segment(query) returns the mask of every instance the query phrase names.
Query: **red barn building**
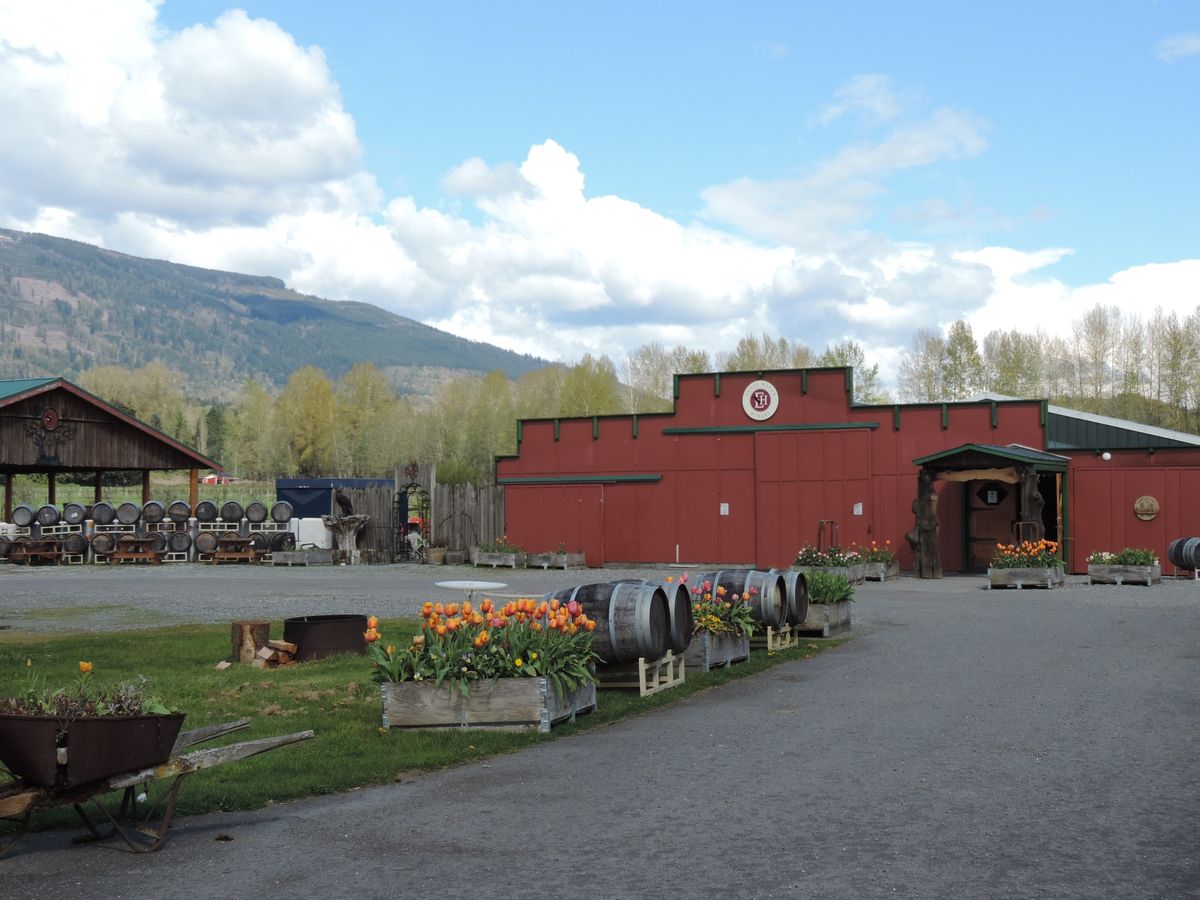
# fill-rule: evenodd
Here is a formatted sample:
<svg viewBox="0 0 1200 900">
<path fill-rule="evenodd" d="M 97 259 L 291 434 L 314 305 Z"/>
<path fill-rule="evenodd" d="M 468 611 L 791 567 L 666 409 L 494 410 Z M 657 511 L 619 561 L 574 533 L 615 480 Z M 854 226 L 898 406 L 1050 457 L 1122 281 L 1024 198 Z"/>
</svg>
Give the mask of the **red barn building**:
<svg viewBox="0 0 1200 900">
<path fill-rule="evenodd" d="M 997 541 L 1007 542 L 1030 532 L 1064 542 L 1070 572 L 1084 572 L 1089 552 L 1134 546 L 1152 548 L 1165 563 L 1168 542 L 1183 535 L 1200 535 L 1200 437 L 1049 406 L 1045 401 L 998 399 L 953 403 L 862 405 L 852 402 L 852 368 L 676 375 L 674 411 L 668 413 L 518 421 L 518 453 L 497 460 L 497 482 L 504 487 L 507 537 L 530 551 L 584 550 L 589 564 L 628 562 L 787 566 L 803 544 L 865 545 L 890 540 L 907 569 L 915 559 L 903 536 L 915 527 L 914 504 L 922 471 L 937 493 L 938 549 L 943 570 L 984 571 Z"/>
</svg>

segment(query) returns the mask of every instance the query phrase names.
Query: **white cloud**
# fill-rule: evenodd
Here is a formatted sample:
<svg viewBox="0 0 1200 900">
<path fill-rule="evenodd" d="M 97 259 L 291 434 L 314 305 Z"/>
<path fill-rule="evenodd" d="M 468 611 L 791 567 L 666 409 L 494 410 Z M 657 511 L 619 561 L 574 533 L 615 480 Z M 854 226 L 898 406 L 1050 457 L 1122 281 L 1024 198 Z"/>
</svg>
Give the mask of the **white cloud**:
<svg viewBox="0 0 1200 900">
<path fill-rule="evenodd" d="M 1200 32 L 1189 32 L 1169 36 L 1159 41 L 1155 48 L 1155 56 L 1162 61 L 1169 63 L 1176 62 L 1189 56 L 1200 54 Z"/>
<path fill-rule="evenodd" d="M 898 95 L 891 79 L 882 74 L 860 74 L 850 79 L 835 91 L 835 101 L 821 108 L 813 119 L 819 124 L 827 125 L 847 115 L 860 114 L 876 122 L 892 121 L 899 116 L 902 110 L 902 100 Z"/>
</svg>

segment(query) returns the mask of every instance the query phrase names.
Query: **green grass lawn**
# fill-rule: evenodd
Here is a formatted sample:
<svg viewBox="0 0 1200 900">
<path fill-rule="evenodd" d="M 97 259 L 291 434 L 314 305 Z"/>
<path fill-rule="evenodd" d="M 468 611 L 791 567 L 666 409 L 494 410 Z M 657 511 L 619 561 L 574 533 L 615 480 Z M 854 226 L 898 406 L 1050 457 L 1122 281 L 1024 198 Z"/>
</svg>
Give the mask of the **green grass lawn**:
<svg viewBox="0 0 1200 900">
<path fill-rule="evenodd" d="M 401 780 L 406 773 L 455 765 L 593 728 L 668 704 L 730 680 L 753 675 L 779 663 L 810 657 L 844 641 L 812 641 L 774 655 L 754 650 L 749 662 L 704 673 L 689 671 L 684 685 L 644 699 L 634 691 L 600 690 L 597 711 L 555 727 L 551 734 L 526 733 L 381 731 L 381 703 L 377 685 L 369 679 L 368 658 L 349 654 L 268 671 L 239 664 L 222 671 L 213 668 L 231 652 L 229 626 L 181 626 L 104 634 L 20 635 L 0 631 L 0 697 L 20 694 L 31 670 L 52 687 L 71 683 L 82 659 L 94 663 L 94 683 L 101 688 L 143 676 L 149 680 L 149 691 L 187 714 L 184 729 L 249 717 L 251 727 L 203 747 L 312 729 L 317 735 L 312 740 L 189 776 L 179 796 L 180 814 L 258 808 L 275 802 Z M 418 627 L 415 620 L 385 620 L 380 624 L 389 641 L 405 643 Z M 39 817 L 41 826 L 69 824 L 75 817 L 68 810 Z M 282 636 L 282 622 L 272 623 L 272 637 Z"/>
</svg>

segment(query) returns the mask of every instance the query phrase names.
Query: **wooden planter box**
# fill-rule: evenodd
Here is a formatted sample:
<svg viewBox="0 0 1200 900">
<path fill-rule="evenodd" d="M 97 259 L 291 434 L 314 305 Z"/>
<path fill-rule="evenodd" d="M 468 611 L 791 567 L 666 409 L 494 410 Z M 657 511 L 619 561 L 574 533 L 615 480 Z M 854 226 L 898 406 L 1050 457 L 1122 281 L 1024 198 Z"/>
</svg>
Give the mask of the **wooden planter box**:
<svg viewBox="0 0 1200 900">
<path fill-rule="evenodd" d="M 890 579 L 899 577 L 900 571 L 899 563 L 896 559 L 890 562 L 867 562 L 863 564 L 865 572 L 865 579 L 883 582 Z"/>
<path fill-rule="evenodd" d="M 596 686 L 588 683 L 561 700 L 545 678 L 519 677 L 472 683 L 469 696 L 464 697 L 455 685 L 445 684 L 438 687 L 429 682 L 381 683 L 382 727 L 393 729 L 471 729 L 548 732 L 553 725 L 563 721 L 573 721 L 577 715 L 596 709 Z"/>
<path fill-rule="evenodd" d="M 799 632 L 811 636 L 818 631 L 820 637 L 828 637 L 832 634 L 848 629 L 851 624 L 851 601 L 844 600 L 830 604 L 818 604 L 810 602 L 805 620 L 798 628 Z"/>
<path fill-rule="evenodd" d="M 0 715 L 0 759 L 11 772 L 30 784 L 48 788 L 70 788 L 119 774 L 158 765 L 169 758 L 184 719 L 184 714 L 119 716 L 94 716 L 75 718 L 68 726 L 64 747 L 58 747 L 56 738 L 61 723 L 54 716 Z"/>
<path fill-rule="evenodd" d="M 318 565 L 332 565 L 334 551 L 330 549 L 316 549 L 314 550 L 277 551 L 271 552 L 271 561 L 273 565 L 303 565 L 307 566 Z"/>
<path fill-rule="evenodd" d="M 447 550 L 445 556 L 445 563 L 448 565 L 460 565 L 465 563 L 468 555 L 466 550 Z"/>
<path fill-rule="evenodd" d="M 430 564 L 441 565 L 445 564 L 446 558 L 446 549 L 443 547 L 431 547 L 426 550 L 427 559 Z"/>
<path fill-rule="evenodd" d="M 515 568 L 526 565 L 527 553 L 502 553 L 477 551 L 473 559 L 473 565 L 478 566 L 490 566 L 494 568 L 500 566 Z"/>
<path fill-rule="evenodd" d="M 989 588 L 1007 588 L 1040 587 L 1049 589 L 1065 585 L 1065 573 L 1062 568 L 1052 567 L 1023 567 L 1015 568 L 988 569 Z"/>
<path fill-rule="evenodd" d="M 1145 566 L 1103 565 L 1089 564 L 1087 572 L 1090 585 L 1096 583 L 1121 585 L 1125 583 L 1132 583 L 1149 585 L 1161 582 L 1161 565 Z"/>
<path fill-rule="evenodd" d="M 531 568 L 540 567 L 544 569 L 552 568 L 561 568 L 565 570 L 570 567 L 586 567 L 585 555 L 581 553 L 539 553 L 527 555 L 526 566 Z"/>
<path fill-rule="evenodd" d="M 803 572 L 820 571 L 832 575 L 842 575 L 852 584 L 861 584 L 865 582 L 867 573 L 865 562 L 850 566 L 806 566 L 802 565 L 792 567 Z"/>
<path fill-rule="evenodd" d="M 691 641 L 683 656 L 686 667 L 697 666 L 701 672 L 706 672 L 715 667 L 748 660 L 750 653 L 750 638 L 732 633 L 715 634 L 705 631 L 699 631 L 693 634 Z"/>
</svg>

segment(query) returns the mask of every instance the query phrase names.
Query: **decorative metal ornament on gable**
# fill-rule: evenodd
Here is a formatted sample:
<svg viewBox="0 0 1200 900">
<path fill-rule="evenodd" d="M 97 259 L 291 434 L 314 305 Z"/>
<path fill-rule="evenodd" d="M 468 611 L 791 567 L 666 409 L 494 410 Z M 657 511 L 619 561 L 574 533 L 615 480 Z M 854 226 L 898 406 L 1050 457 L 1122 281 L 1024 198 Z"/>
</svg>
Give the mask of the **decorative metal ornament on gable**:
<svg viewBox="0 0 1200 900">
<path fill-rule="evenodd" d="M 778 391 L 773 384 L 765 380 L 756 380 L 747 385 L 743 393 L 742 404 L 745 414 L 750 418 L 757 421 L 761 421 L 771 418 L 778 409 L 779 401 Z"/>
</svg>

